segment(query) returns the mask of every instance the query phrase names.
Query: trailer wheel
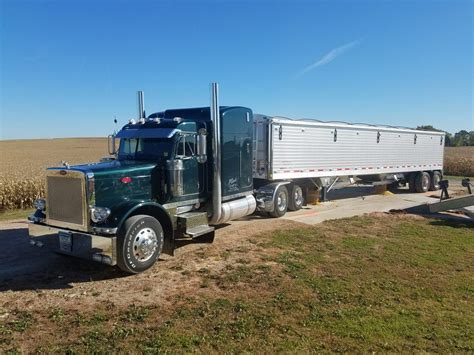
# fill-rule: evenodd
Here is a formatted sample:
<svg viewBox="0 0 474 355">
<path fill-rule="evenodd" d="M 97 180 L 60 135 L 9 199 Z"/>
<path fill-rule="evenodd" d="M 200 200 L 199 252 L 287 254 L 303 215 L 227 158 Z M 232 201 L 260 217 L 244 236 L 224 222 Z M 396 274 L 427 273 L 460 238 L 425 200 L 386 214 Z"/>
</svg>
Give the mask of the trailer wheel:
<svg viewBox="0 0 474 355">
<path fill-rule="evenodd" d="M 442 177 L 440 172 L 438 171 L 434 171 L 431 177 L 430 187 L 429 190 L 432 191 L 436 191 L 440 189 L 440 182 Z"/>
<path fill-rule="evenodd" d="M 421 172 L 416 175 L 415 182 L 415 188 L 418 193 L 426 192 L 429 190 L 431 178 L 430 180 L 430 174 L 426 172 Z"/>
<path fill-rule="evenodd" d="M 289 189 L 288 210 L 292 211 L 296 211 L 302 208 L 303 204 L 303 192 L 302 188 L 298 185 L 290 185 Z"/>
<path fill-rule="evenodd" d="M 134 274 L 142 272 L 153 266 L 158 259 L 163 247 L 164 238 L 163 229 L 157 219 L 146 215 L 137 215 L 131 217 L 126 220 L 123 227 L 119 233 L 117 240 L 117 264 L 122 270 L 128 273 Z"/>
<path fill-rule="evenodd" d="M 287 212 L 288 206 L 288 192 L 287 187 L 283 185 L 278 188 L 275 194 L 275 197 L 273 202 L 274 204 L 274 208 L 273 212 L 270 212 L 270 215 L 275 218 L 282 217 Z"/>
<path fill-rule="evenodd" d="M 411 173 L 408 179 L 409 191 L 414 193 L 415 192 L 417 191 L 415 186 L 415 182 L 417 174 L 418 173 Z"/>
</svg>

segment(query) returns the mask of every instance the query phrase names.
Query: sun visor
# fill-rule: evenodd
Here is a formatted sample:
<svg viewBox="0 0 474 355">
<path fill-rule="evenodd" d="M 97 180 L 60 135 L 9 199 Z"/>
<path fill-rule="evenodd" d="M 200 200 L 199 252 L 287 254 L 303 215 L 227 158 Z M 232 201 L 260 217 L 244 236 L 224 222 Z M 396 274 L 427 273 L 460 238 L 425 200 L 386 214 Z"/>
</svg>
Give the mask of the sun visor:
<svg viewBox="0 0 474 355">
<path fill-rule="evenodd" d="M 170 138 L 174 136 L 180 130 L 173 128 L 143 128 L 141 129 L 126 129 L 122 130 L 117 133 L 116 138 Z"/>
</svg>

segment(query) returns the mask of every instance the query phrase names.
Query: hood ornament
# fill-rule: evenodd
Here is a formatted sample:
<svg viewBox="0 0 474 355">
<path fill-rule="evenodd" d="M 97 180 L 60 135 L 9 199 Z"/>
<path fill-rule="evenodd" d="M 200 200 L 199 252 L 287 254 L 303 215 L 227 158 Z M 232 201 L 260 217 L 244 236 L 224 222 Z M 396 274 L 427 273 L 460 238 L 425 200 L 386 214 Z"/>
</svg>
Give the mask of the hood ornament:
<svg viewBox="0 0 474 355">
<path fill-rule="evenodd" d="M 66 161 L 62 160 L 61 162 L 61 166 L 66 167 L 64 168 L 68 169 L 70 168 L 70 164 Z"/>
</svg>

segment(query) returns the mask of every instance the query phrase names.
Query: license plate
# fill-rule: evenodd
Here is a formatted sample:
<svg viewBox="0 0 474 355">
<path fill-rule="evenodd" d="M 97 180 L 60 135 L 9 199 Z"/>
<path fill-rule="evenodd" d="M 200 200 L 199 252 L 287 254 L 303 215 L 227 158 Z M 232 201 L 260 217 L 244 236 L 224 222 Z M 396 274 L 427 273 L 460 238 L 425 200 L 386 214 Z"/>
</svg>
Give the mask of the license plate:
<svg viewBox="0 0 474 355">
<path fill-rule="evenodd" d="M 72 252 L 72 234 L 67 232 L 59 232 L 59 246 L 61 251 L 66 252 Z"/>
</svg>

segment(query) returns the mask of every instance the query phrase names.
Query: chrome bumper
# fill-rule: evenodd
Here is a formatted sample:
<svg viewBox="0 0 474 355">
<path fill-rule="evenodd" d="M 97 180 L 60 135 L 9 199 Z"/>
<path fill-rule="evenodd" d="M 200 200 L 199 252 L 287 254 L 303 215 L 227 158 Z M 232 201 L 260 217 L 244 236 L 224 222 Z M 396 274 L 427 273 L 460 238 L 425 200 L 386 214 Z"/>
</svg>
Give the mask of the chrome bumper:
<svg viewBox="0 0 474 355">
<path fill-rule="evenodd" d="M 57 252 L 64 254 L 83 258 L 99 262 L 110 265 L 116 265 L 117 261 L 116 252 L 116 237 L 107 237 L 89 234 L 81 232 L 73 231 L 30 222 L 29 225 L 29 235 L 31 244 L 37 246 L 49 245 L 54 246 Z M 70 233 L 72 243 L 70 251 L 65 251 L 60 248 L 59 237 L 59 232 Z"/>
</svg>

